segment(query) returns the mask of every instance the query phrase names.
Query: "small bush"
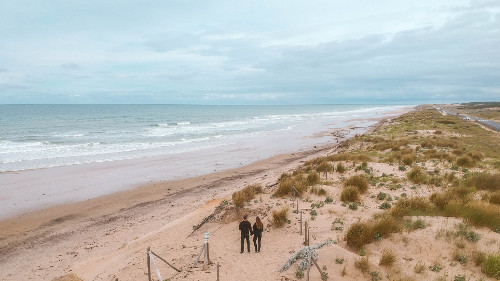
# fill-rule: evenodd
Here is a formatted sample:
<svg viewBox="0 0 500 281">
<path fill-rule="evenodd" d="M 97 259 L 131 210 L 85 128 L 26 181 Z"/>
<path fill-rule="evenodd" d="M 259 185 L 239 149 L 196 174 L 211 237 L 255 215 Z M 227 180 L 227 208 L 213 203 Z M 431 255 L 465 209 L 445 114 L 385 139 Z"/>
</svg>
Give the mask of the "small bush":
<svg viewBox="0 0 500 281">
<path fill-rule="evenodd" d="M 475 164 L 474 160 L 469 156 L 464 156 L 457 158 L 456 163 L 456 164 L 461 167 L 465 167 L 469 168 L 474 166 Z"/>
<path fill-rule="evenodd" d="M 483 264 L 486 259 L 486 255 L 485 253 L 478 250 L 474 250 L 471 255 L 475 266 L 479 266 Z"/>
<path fill-rule="evenodd" d="M 333 201 L 333 199 L 331 197 L 327 196 L 324 202 L 328 204 L 332 203 Z"/>
<path fill-rule="evenodd" d="M 311 171 L 313 172 L 308 173 L 307 180 L 306 180 L 308 185 L 311 186 L 316 184 L 319 183 L 320 179 L 320 178 L 319 174 L 315 171 Z"/>
<path fill-rule="evenodd" d="M 347 169 L 346 168 L 342 163 L 338 163 L 336 167 L 336 171 L 339 173 L 343 173 L 346 172 Z"/>
<path fill-rule="evenodd" d="M 376 220 L 372 222 L 372 226 L 374 234 L 377 234 L 381 236 L 379 237 L 386 237 L 390 235 L 388 234 L 399 232 L 401 229 L 401 223 L 391 216 L 385 215 Z"/>
<path fill-rule="evenodd" d="M 274 209 L 272 213 L 274 225 L 277 227 L 281 227 L 287 223 L 288 222 L 288 218 L 287 214 L 289 209 L 288 207 L 285 207 L 278 211 Z"/>
<path fill-rule="evenodd" d="M 404 164 L 410 166 L 415 162 L 416 158 L 417 157 L 413 154 L 406 154 L 402 156 L 401 161 Z"/>
<path fill-rule="evenodd" d="M 356 250 L 361 249 L 365 245 L 371 242 L 374 236 L 373 228 L 370 224 L 366 223 L 358 222 L 350 226 L 345 236 L 346 241 L 348 246 Z"/>
<path fill-rule="evenodd" d="M 397 217 L 402 217 L 411 214 L 416 215 L 414 214 L 424 213 L 428 212 L 431 208 L 431 204 L 426 201 L 426 199 L 418 197 L 411 198 L 403 198 L 395 203 L 395 204 L 390 211 L 390 215 Z"/>
<path fill-rule="evenodd" d="M 444 209 L 450 200 L 451 198 L 445 194 L 443 193 L 434 193 L 429 198 L 433 204 L 441 210 L 445 210 Z"/>
<path fill-rule="evenodd" d="M 232 197 L 235 207 L 239 208 L 243 207 L 246 202 L 255 198 L 255 195 L 258 194 L 262 193 L 262 189 L 263 190 L 261 185 L 253 184 L 255 185 L 249 185 L 244 188 L 241 190 L 233 193 Z"/>
<path fill-rule="evenodd" d="M 387 195 L 386 193 L 380 192 L 379 192 L 377 196 L 378 201 L 379 200 L 383 200 L 386 199 Z"/>
<path fill-rule="evenodd" d="M 344 182 L 344 186 L 353 186 L 357 187 L 360 193 L 365 193 L 368 189 L 369 185 L 367 180 L 364 176 L 358 175 L 354 175 L 349 178 Z"/>
<path fill-rule="evenodd" d="M 333 166 L 326 161 L 323 161 L 317 166 L 315 170 L 319 173 L 324 173 L 325 171 L 332 172 L 333 172 L 334 168 Z"/>
<path fill-rule="evenodd" d="M 428 177 L 426 173 L 419 167 L 414 167 L 407 175 L 408 179 L 412 182 L 416 184 L 422 184 L 427 183 Z"/>
<path fill-rule="evenodd" d="M 304 273 L 301 269 L 297 269 L 295 276 L 300 279 L 304 277 Z"/>
<path fill-rule="evenodd" d="M 355 203 L 350 203 L 349 205 L 349 209 L 353 210 L 357 210 L 358 209 L 358 205 Z"/>
<path fill-rule="evenodd" d="M 486 173 L 477 173 L 467 178 L 465 182 L 467 186 L 471 186 L 477 188 L 477 189 L 495 191 L 500 191 L 500 174 L 498 173 L 494 174 Z"/>
<path fill-rule="evenodd" d="M 496 192 L 492 194 L 491 194 L 489 198 L 489 203 L 493 204 L 500 205 L 500 192 Z"/>
<path fill-rule="evenodd" d="M 355 267 L 360 270 L 360 271 L 364 273 L 368 272 L 370 267 L 369 266 L 369 262 L 367 257 L 362 257 L 364 258 L 357 259 L 355 262 Z"/>
<path fill-rule="evenodd" d="M 481 270 L 484 273 L 488 276 L 493 278 L 500 279 L 500 254 L 492 254 L 487 257 L 487 258 L 482 265 Z"/>
<path fill-rule="evenodd" d="M 353 186 L 347 186 L 343 188 L 341 195 L 341 201 L 346 202 L 355 202 L 359 201 L 359 189 Z"/>
<path fill-rule="evenodd" d="M 396 260 L 396 257 L 393 251 L 391 250 L 387 250 L 387 249 L 383 251 L 379 262 L 379 265 L 384 266 L 392 266 Z"/>
<path fill-rule="evenodd" d="M 387 209 L 390 209 L 392 206 L 390 203 L 386 202 L 382 203 L 379 207 L 379 209 L 385 209 L 383 210 Z"/>
</svg>

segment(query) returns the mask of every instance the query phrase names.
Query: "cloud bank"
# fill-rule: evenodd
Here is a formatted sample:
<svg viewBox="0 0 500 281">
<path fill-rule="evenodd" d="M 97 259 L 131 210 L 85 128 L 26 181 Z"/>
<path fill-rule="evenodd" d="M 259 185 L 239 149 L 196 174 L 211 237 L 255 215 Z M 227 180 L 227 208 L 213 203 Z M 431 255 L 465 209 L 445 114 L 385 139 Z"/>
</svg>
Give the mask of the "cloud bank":
<svg viewBox="0 0 500 281">
<path fill-rule="evenodd" d="M 4 1 L 0 10 L 0 103 L 161 103 L 214 104 L 296 104 L 319 103 L 413 103 L 499 100 L 500 93 L 500 1 L 427 1 L 275 1 L 146 1 L 32 1 Z"/>
</svg>

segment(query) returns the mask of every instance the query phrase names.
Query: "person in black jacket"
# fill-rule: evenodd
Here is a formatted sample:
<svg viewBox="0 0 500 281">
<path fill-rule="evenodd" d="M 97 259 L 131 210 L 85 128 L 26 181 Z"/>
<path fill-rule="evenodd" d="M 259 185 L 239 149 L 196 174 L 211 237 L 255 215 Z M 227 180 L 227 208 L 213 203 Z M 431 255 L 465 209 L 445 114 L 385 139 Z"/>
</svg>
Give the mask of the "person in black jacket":
<svg viewBox="0 0 500 281">
<path fill-rule="evenodd" d="M 261 245 L 261 241 L 263 229 L 263 224 L 258 216 L 257 218 L 256 216 L 256 221 L 253 226 L 253 235 L 254 233 L 253 241 L 255 248 L 255 252 L 259 253 L 260 251 Z M 258 240 L 258 245 L 257 243 Z"/>
<path fill-rule="evenodd" d="M 241 232 L 241 253 L 245 252 L 244 251 L 244 241 L 246 238 L 248 252 L 250 253 L 250 249 L 249 234 L 253 235 L 251 223 L 247 220 L 248 216 L 246 213 L 243 217 L 243 219 L 240 223 L 239 225 L 239 229 Z"/>
</svg>

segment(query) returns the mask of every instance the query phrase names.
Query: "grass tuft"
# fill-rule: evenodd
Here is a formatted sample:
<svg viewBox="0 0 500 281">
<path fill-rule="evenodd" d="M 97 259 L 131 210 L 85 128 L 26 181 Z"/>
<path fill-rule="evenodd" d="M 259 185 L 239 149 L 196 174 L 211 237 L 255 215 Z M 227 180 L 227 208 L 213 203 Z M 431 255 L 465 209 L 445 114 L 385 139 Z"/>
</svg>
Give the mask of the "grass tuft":
<svg viewBox="0 0 500 281">
<path fill-rule="evenodd" d="M 272 214 L 273 218 L 273 222 L 276 227 L 281 227 L 287 223 L 288 223 L 288 218 L 287 214 L 289 209 L 288 207 L 285 207 L 280 210 L 273 210 Z"/>
<path fill-rule="evenodd" d="M 232 195 L 233 203 L 237 208 L 242 208 L 245 204 L 247 202 L 255 198 L 256 194 L 258 194 L 262 193 L 263 189 L 261 185 L 255 184 L 253 185 L 249 185 L 242 189 L 242 190 L 234 192 Z"/>
<path fill-rule="evenodd" d="M 423 184 L 427 183 L 428 179 L 428 177 L 426 173 L 419 167 L 414 167 L 407 175 L 408 179 L 412 182 L 416 184 Z"/>
<path fill-rule="evenodd" d="M 382 253 L 379 263 L 379 265 L 388 267 L 393 265 L 395 263 L 396 259 L 396 257 L 393 251 L 391 250 L 385 249 Z"/>
<path fill-rule="evenodd" d="M 500 254 L 491 254 L 487 258 L 482 265 L 481 270 L 484 273 L 488 276 L 493 278 L 500 279 Z"/>
<path fill-rule="evenodd" d="M 343 188 L 340 199 L 344 202 L 358 202 L 359 200 L 359 189 L 353 186 L 347 186 Z"/>
<path fill-rule="evenodd" d="M 368 189 L 368 182 L 366 178 L 364 176 L 360 175 L 354 175 L 349 178 L 344 182 L 344 186 L 352 186 L 357 187 L 360 193 L 365 193 Z"/>
</svg>

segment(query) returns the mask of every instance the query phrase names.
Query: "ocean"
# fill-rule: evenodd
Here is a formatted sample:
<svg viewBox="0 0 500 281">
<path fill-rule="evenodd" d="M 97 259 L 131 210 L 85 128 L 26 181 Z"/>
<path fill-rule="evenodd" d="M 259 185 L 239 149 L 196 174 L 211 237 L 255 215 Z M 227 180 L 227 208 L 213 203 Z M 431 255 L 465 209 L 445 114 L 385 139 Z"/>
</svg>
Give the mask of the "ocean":
<svg viewBox="0 0 500 281">
<path fill-rule="evenodd" d="M 380 117 L 384 113 L 401 108 L 401 106 L 365 105 L 312 105 L 290 106 L 222 106 L 200 105 L 0 105 L 0 172 L 22 171 L 34 169 L 141 158 L 155 156 L 175 154 L 222 147 L 230 147 L 241 149 L 262 145 L 260 139 L 272 140 L 259 152 L 246 159 L 245 164 L 263 158 L 307 148 L 333 141 L 333 136 L 313 137 L 313 135 L 336 128 L 359 125 L 360 121 L 349 121 L 354 119 Z"/>
</svg>

